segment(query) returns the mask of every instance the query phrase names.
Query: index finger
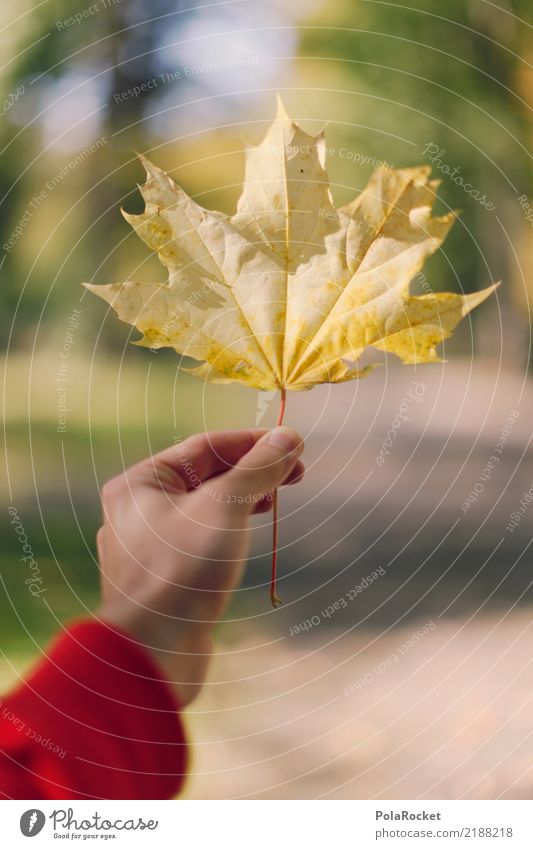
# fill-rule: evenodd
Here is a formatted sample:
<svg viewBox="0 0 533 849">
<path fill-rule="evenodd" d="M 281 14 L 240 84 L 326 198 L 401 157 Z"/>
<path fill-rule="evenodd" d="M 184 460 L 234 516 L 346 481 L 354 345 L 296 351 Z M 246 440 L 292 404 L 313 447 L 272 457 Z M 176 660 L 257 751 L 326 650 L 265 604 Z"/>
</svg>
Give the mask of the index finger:
<svg viewBox="0 0 533 849">
<path fill-rule="evenodd" d="M 169 484 L 182 491 L 186 491 L 197 488 L 202 482 L 229 469 L 239 461 L 269 429 L 263 428 L 240 430 L 216 431 L 193 435 L 180 442 L 161 451 L 132 467 L 128 473 L 140 474 L 148 483 Z"/>
</svg>

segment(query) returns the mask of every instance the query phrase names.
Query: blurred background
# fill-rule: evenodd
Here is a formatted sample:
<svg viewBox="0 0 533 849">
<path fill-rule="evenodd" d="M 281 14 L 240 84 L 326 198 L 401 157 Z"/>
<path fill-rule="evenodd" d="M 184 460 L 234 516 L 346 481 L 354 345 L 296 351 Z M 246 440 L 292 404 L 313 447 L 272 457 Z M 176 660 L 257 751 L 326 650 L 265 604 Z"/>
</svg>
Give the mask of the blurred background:
<svg viewBox="0 0 533 849">
<path fill-rule="evenodd" d="M 164 280 L 164 269 L 130 230 L 119 210 L 142 211 L 137 185 L 144 177 L 134 152 L 145 152 L 202 205 L 232 213 L 243 177 L 243 139 L 259 142 L 275 113 L 275 93 L 281 91 L 288 113 L 310 133 L 327 124 L 328 166 L 335 203 L 343 205 L 361 190 L 381 160 L 394 167 L 430 164 L 442 182 L 437 211 L 462 210 L 453 232 L 413 286 L 468 292 L 502 279 L 498 293 L 460 326 L 444 350 L 447 363 L 414 369 L 388 357 L 368 381 L 289 395 L 286 421 L 306 436 L 309 472 L 304 484 L 281 496 L 280 610 L 268 607 L 269 517 L 257 520 L 248 577 L 218 635 L 218 651 L 204 695 L 187 712 L 195 753 L 186 793 L 191 798 L 523 798 L 533 793 L 531 522 L 533 473 L 529 453 L 533 416 L 530 359 L 533 216 L 531 140 L 533 136 L 533 15 L 530 0 L 388 0 L 233 1 L 204 4 L 181 0 L 108 0 L 31 3 L 1 6 L 0 188 L 2 228 L 0 257 L 5 458 L 2 478 L 0 684 L 6 688 L 41 653 L 60 622 L 92 609 L 99 599 L 94 539 L 99 523 L 99 486 L 125 466 L 197 430 L 274 424 L 279 400 L 244 388 L 206 386 L 180 373 L 174 352 L 151 352 L 129 344 L 139 335 L 82 288 L 83 281 Z M 34 595 L 8 508 L 16 509 L 39 572 Z M 396 416 L 405 403 L 409 413 L 382 452 Z"/>
</svg>

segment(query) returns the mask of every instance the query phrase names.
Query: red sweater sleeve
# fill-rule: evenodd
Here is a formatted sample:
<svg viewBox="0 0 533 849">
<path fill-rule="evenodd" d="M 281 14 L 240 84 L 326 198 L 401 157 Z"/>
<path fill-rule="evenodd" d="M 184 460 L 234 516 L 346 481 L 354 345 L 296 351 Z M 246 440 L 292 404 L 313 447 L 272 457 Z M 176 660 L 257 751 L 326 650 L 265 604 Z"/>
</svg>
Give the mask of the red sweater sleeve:
<svg viewBox="0 0 533 849">
<path fill-rule="evenodd" d="M 182 786 L 186 765 L 186 741 L 173 692 L 148 654 L 133 638 L 101 622 L 83 620 L 74 624 L 55 640 L 32 673 L 15 691 L 0 699 L 0 798 L 31 799 L 171 799 Z"/>
</svg>

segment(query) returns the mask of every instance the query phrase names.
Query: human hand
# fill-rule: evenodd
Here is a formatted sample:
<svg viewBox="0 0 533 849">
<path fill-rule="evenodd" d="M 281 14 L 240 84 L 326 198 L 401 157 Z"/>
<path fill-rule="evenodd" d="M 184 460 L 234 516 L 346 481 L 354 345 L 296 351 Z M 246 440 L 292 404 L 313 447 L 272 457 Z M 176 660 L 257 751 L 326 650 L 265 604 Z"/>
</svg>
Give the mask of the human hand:
<svg viewBox="0 0 533 849">
<path fill-rule="evenodd" d="M 102 495 L 104 521 L 96 536 L 104 601 L 98 613 L 102 619 L 130 633 L 157 657 L 167 679 L 175 684 L 181 706 L 188 705 L 201 689 L 212 648 L 211 631 L 223 614 L 231 594 L 240 580 L 249 548 L 249 516 L 271 509 L 272 491 L 281 485 L 299 482 L 305 470 L 299 458 L 304 446 L 299 434 L 283 426 L 270 431 L 262 429 L 198 434 L 137 464 L 104 485 Z"/>
</svg>

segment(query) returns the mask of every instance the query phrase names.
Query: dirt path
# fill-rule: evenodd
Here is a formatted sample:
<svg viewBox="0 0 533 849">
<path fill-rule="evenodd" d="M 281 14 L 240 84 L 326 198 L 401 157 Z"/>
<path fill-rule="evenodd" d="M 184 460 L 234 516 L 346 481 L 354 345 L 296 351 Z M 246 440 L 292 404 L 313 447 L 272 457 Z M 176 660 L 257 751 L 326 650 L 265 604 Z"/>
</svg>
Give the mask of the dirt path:
<svg viewBox="0 0 533 849">
<path fill-rule="evenodd" d="M 533 507 L 510 532 L 506 527 L 533 479 L 527 446 L 533 432 L 533 396 L 520 378 L 478 365 L 472 374 L 466 362 L 428 369 L 384 369 L 357 385 L 290 395 L 287 419 L 306 435 L 309 472 L 302 486 L 283 492 L 280 559 L 282 608 L 274 613 L 268 609 L 264 584 L 268 576 L 270 528 L 258 522 L 246 584 L 233 609 L 234 622 L 221 631 L 226 653 L 217 657 L 211 684 L 190 720 L 196 751 L 188 794 L 194 797 L 308 798 L 521 797 L 532 794 L 533 711 L 531 530 Z M 360 592 L 361 580 L 378 570 L 379 576 Z M 402 651 L 414 631 L 425 628 L 425 634 Z M 309 630 L 295 634 L 295 625 L 315 622 Z"/>
<path fill-rule="evenodd" d="M 533 790 L 533 609 L 528 608 L 510 617 L 480 616 L 468 624 L 455 620 L 420 621 L 383 636 L 378 633 L 339 633 L 330 628 L 299 636 L 283 638 L 276 642 L 260 631 L 224 646 L 212 669 L 212 682 L 189 716 L 190 733 L 195 742 L 193 772 L 185 795 L 191 798 L 496 798 L 529 798 Z"/>
</svg>

